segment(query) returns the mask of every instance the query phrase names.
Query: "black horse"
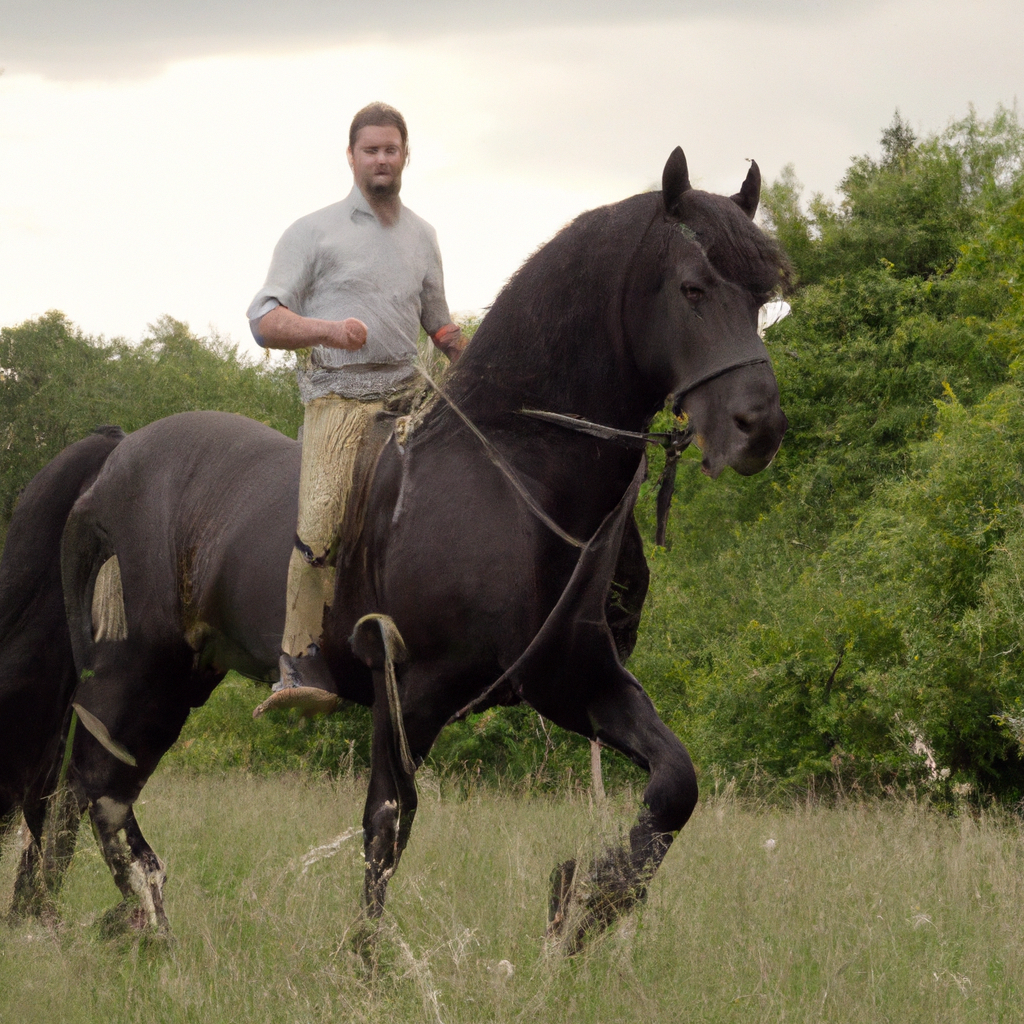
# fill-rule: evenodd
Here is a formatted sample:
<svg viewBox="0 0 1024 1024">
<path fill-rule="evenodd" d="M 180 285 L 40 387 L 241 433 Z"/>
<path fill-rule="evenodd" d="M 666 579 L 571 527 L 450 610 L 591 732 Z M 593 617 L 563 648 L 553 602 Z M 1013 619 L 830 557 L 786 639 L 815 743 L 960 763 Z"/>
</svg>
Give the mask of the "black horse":
<svg viewBox="0 0 1024 1024">
<path fill-rule="evenodd" d="M 710 477 L 730 466 L 747 475 L 768 466 L 787 428 L 768 356 L 756 330 L 758 308 L 779 288 L 787 268 L 780 250 L 752 222 L 761 184 L 756 164 L 732 199 L 691 189 L 681 149 L 665 165 L 662 190 L 584 214 L 535 254 L 505 287 L 433 403 L 388 441 L 377 464 L 360 541 L 339 556 L 336 596 L 325 618 L 324 652 L 341 697 L 373 706 L 372 767 L 364 819 L 366 913 L 380 915 L 389 879 L 408 840 L 416 805 L 414 773 L 446 721 L 478 701 L 524 700 L 553 722 L 619 750 L 651 774 L 627 848 L 606 851 L 587 872 L 564 864 L 556 874 L 551 931 L 573 952 L 589 928 L 606 923 L 638 899 L 696 803 L 697 789 L 690 757 L 619 659 L 604 609 L 644 465 L 636 448 L 522 414 L 524 409 L 570 414 L 622 431 L 642 432 L 670 395 L 688 417 Z M 131 805 L 187 717 L 231 667 L 253 676 L 271 677 L 282 623 L 285 569 L 294 524 L 295 444 L 250 420 L 216 414 L 185 414 L 152 424 L 123 441 L 70 515 L 64 537 L 64 592 L 81 680 L 76 699 L 94 728 L 77 736 L 68 778 L 82 808 L 88 806 L 105 857 L 125 897 L 138 898 L 151 926 L 164 928 L 163 867 L 137 828 Z"/>
</svg>

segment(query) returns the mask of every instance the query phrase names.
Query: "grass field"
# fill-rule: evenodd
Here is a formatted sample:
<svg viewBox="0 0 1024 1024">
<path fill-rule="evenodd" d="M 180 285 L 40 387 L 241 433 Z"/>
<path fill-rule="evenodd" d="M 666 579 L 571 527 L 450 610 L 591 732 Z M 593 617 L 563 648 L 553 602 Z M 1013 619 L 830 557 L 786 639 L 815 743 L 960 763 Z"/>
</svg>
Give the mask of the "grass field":
<svg viewBox="0 0 1024 1024">
<path fill-rule="evenodd" d="M 359 824 L 363 791 L 358 779 L 315 781 L 296 776 L 197 775 L 162 769 L 147 789 L 137 815 L 168 868 L 167 903 L 175 941 L 101 936 L 99 918 L 117 899 L 114 887 L 86 828 L 62 901 L 63 924 L 54 931 L 35 923 L 0 928 L 0 1022 L 303 1022 L 664 1021 L 992 1022 L 1024 1020 L 1024 941 L 1020 921 L 1024 879 L 1024 835 L 1017 820 L 1003 816 L 944 815 L 912 802 L 761 808 L 726 795 L 706 796 L 664 863 L 645 908 L 570 962 L 544 953 L 546 880 L 557 859 L 586 852 L 625 825 L 632 812 L 621 796 L 596 806 L 582 793 L 530 798 L 482 788 L 443 795 L 429 777 L 421 780 L 421 807 L 411 843 L 395 879 L 375 956 L 369 966 L 348 951 L 344 938 L 356 917 L 362 870 L 360 837 L 341 842 L 338 853 L 303 868 L 303 855 Z M 0 860 L 0 882 L 9 894 L 16 858 L 12 840 Z"/>
</svg>

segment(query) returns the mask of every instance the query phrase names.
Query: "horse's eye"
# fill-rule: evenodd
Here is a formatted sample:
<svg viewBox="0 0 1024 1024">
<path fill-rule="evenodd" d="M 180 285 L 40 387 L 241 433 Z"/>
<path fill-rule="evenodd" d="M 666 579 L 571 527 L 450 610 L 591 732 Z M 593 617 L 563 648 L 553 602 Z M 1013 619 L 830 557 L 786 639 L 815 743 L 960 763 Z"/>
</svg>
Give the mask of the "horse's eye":
<svg viewBox="0 0 1024 1024">
<path fill-rule="evenodd" d="M 703 289 L 694 285 L 683 284 L 681 288 L 682 292 L 686 299 L 695 304 L 701 301 L 704 297 L 705 293 Z"/>
</svg>

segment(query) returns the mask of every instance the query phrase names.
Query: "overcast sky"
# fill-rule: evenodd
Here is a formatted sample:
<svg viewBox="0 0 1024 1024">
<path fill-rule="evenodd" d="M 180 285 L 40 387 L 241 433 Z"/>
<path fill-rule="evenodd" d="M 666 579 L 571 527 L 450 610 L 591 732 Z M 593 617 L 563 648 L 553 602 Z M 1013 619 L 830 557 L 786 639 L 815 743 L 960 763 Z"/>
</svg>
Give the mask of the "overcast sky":
<svg viewBox="0 0 1024 1024">
<path fill-rule="evenodd" d="M 366 102 L 380 98 L 402 109 L 410 125 L 412 162 L 404 177 L 403 200 L 437 228 L 444 258 L 449 303 L 454 311 L 483 308 L 528 254 L 577 213 L 654 185 L 671 148 L 683 145 L 695 184 L 715 191 L 736 192 L 752 156 L 770 181 L 791 161 L 808 192 L 833 190 L 853 154 L 878 151 L 878 138 L 897 106 L 920 134 L 939 129 L 973 103 L 984 117 L 1024 96 L 1024 5 L 1018 0 L 847 0 L 843 2 L 707 0 L 521 0 L 515 7 L 471 0 L 379 0 L 373 4 L 319 0 L 0 0 L 0 326 L 60 308 L 89 333 L 138 339 L 162 313 L 187 321 L 199 335 L 215 330 L 254 351 L 243 312 L 264 278 L 273 245 L 293 219 L 344 197 L 352 183 L 344 154 L 350 115 Z"/>
</svg>

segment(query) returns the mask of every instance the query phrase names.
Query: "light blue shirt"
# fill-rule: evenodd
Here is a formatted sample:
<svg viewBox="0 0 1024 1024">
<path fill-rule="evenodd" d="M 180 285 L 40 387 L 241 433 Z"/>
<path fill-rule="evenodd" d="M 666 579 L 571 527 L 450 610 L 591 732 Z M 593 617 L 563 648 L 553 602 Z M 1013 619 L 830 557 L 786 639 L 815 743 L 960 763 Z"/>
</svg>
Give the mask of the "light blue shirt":
<svg viewBox="0 0 1024 1024">
<path fill-rule="evenodd" d="M 265 344 L 258 329 L 261 318 L 279 304 L 303 316 L 331 320 L 357 318 L 367 325 L 367 343 L 355 352 L 318 346 L 311 349 L 312 371 L 338 371 L 364 364 L 403 364 L 403 370 L 415 359 L 420 325 L 431 335 L 451 321 L 444 293 L 441 259 L 434 229 L 404 205 L 395 224 L 383 227 L 356 185 L 344 200 L 303 217 L 290 226 L 276 245 L 265 285 L 254 298 L 247 312 L 253 334 L 259 344 Z M 343 381 L 336 387 L 317 386 L 316 391 L 346 393 Z M 316 378 L 328 381 L 334 374 L 315 373 Z"/>
</svg>

